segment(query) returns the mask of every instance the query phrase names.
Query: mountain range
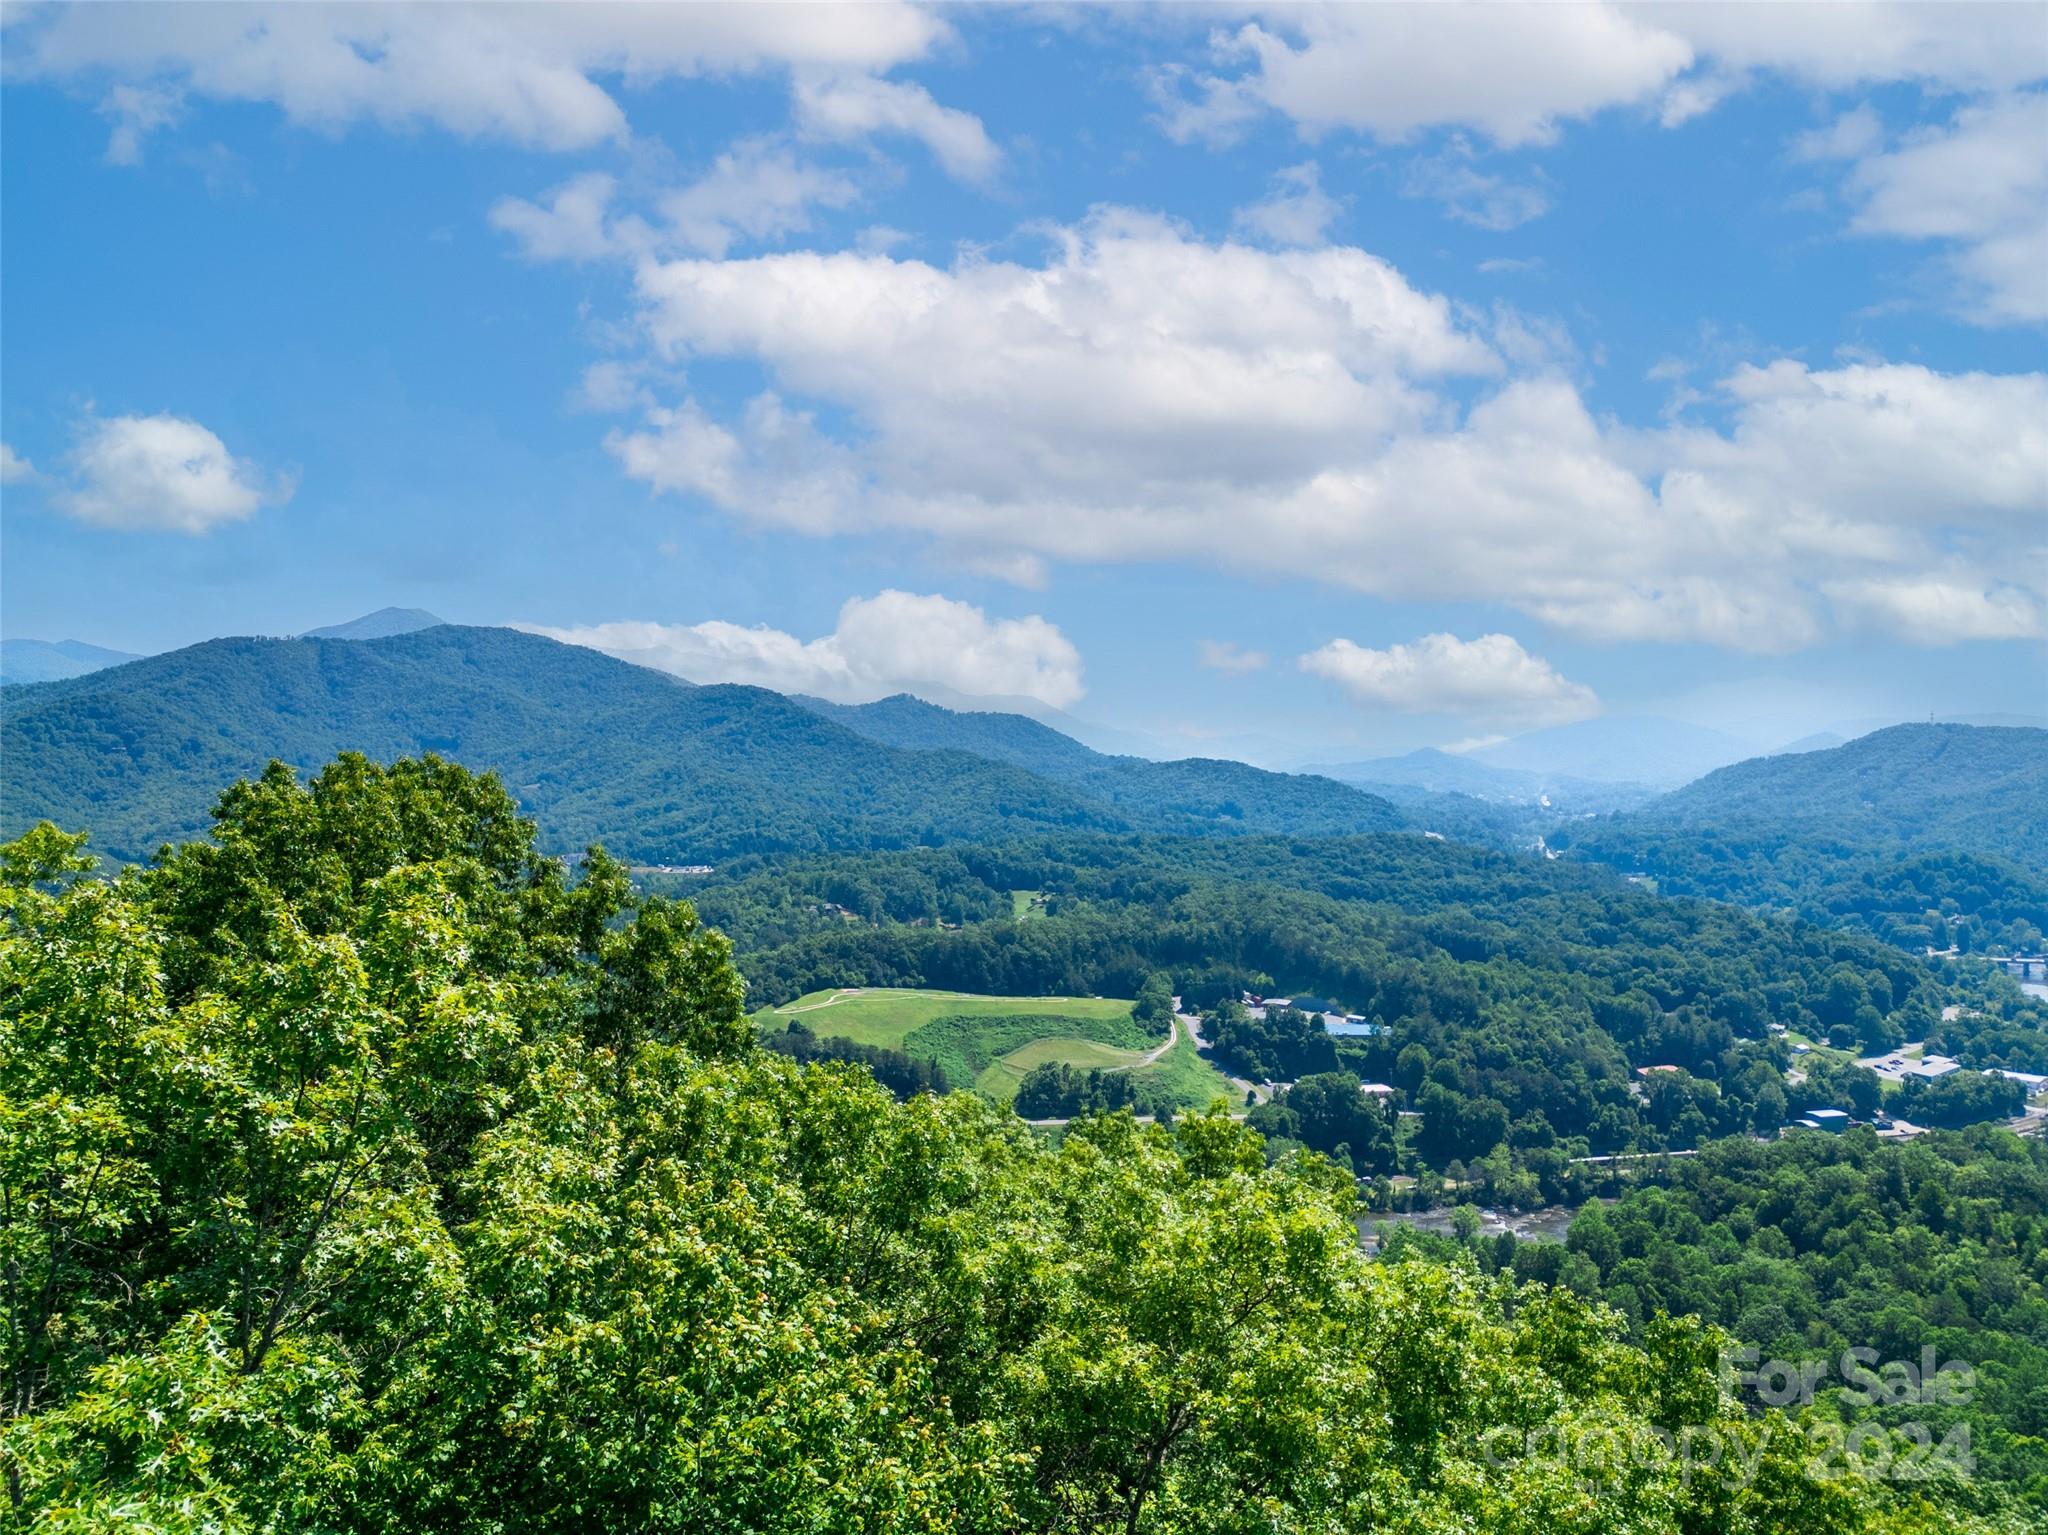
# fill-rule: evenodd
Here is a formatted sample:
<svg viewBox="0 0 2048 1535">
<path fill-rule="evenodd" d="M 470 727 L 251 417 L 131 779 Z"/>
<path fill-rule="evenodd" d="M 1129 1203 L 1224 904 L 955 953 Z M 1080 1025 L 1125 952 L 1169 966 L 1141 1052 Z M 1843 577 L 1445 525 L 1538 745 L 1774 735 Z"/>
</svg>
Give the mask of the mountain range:
<svg viewBox="0 0 2048 1535">
<path fill-rule="evenodd" d="M 138 659 L 135 654 L 105 648 L 75 640 L 49 641 L 27 638 L 0 640 L 0 686 L 60 680 Z"/>
<path fill-rule="evenodd" d="M 1725 766 L 1617 821 L 1615 826 L 1694 833 L 1795 835 L 1826 840 L 1855 840 L 1978 851 L 2041 867 L 2048 847 L 2048 729 L 1958 724 L 1907 724 L 1878 729 L 1836 747 L 1784 753 Z"/>
<path fill-rule="evenodd" d="M 369 640 L 395 636 L 443 625 L 446 621 L 423 609 L 392 607 L 388 606 L 349 621 L 306 631 L 300 638 L 321 639 Z"/>
<path fill-rule="evenodd" d="M 960 714 L 905 697 L 848 709 L 743 686 L 703 686 L 517 630 L 436 626 L 374 640 L 225 638 L 78 677 L 0 692 L 0 745 L 9 768 L 0 787 L 0 834 L 13 835 L 40 818 L 92 830 L 98 850 L 129 861 L 147 856 L 161 841 L 201 833 L 220 788 L 275 758 L 307 771 L 348 749 L 381 759 L 431 750 L 500 774 L 558 852 L 599 839 L 628 859 L 663 863 L 714 862 L 741 854 L 1004 840 L 1043 831 L 1332 834 L 1399 829 L 1405 821 L 1387 801 L 1333 781 L 1204 760 L 1163 763 L 1101 756 L 1028 719 Z"/>
</svg>

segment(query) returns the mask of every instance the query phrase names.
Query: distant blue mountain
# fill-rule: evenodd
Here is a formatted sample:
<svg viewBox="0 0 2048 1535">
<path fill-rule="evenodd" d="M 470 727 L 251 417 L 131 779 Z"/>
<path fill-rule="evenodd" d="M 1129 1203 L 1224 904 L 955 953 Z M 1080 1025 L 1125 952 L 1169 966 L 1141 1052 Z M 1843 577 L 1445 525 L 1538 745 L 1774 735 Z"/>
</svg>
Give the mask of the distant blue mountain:
<svg viewBox="0 0 2048 1535">
<path fill-rule="evenodd" d="M 74 640 L 52 642 L 27 638 L 0 640 L 0 685 L 23 684 L 59 680 L 82 675 L 142 658 L 135 654 L 109 649 Z"/>
<path fill-rule="evenodd" d="M 443 625 L 446 621 L 426 610 L 411 608 L 386 607 L 347 622 L 310 630 L 300 637 L 315 639 L 371 640 L 410 633 Z"/>
<path fill-rule="evenodd" d="M 1716 769 L 1756 755 L 1756 746 L 1718 730 L 1645 715 L 1601 718 L 1529 732 L 1470 752 L 1469 759 L 1498 768 L 1611 783 L 1629 783 L 1673 789 Z"/>
<path fill-rule="evenodd" d="M 1494 805 L 1546 805 L 1577 812 L 1625 808 L 1647 801 L 1654 792 L 1637 784 L 1593 780 L 1564 774 L 1494 766 L 1465 755 L 1426 748 L 1403 755 L 1337 764 L 1305 766 L 1301 771 L 1320 774 L 1378 792 L 1400 789 L 1435 795 L 1462 795 Z M 1391 795 L 1399 803 L 1409 803 L 1411 796 Z"/>
</svg>

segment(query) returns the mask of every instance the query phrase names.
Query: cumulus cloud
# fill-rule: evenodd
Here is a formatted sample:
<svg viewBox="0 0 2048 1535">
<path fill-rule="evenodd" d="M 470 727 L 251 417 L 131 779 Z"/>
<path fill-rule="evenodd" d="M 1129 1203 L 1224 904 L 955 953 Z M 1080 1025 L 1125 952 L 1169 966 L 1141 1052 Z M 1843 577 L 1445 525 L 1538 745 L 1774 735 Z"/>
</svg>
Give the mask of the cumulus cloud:
<svg viewBox="0 0 2048 1535">
<path fill-rule="evenodd" d="M 1284 246 L 1311 246 L 1323 243 L 1329 226 L 1341 211 L 1341 203 L 1321 189 L 1319 167 L 1312 161 L 1284 168 L 1275 175 L 1270 196 L 1237 210 L 1233 223 L 1238 232 Z"/>
<path fill-rule="evenodd" d="M 1200 662 L 1204 667 L 1232 675 L 1242 675 L 1264 669 L 1269 664 L 1269 656 L 1263 651 L 1242 649 L 1232 643 L 1205 639 L 1200 645 L 1199 654 Z"/>
<path fill-rule="evenodd" d="M 765 364 L 783 396 L 808 396 L 858 414 L 864 440 L 819 439 L 775 400 L 757 401 L 733 437 L 756 436 L 815 471 L 824 463 L 847 488 L 864 479 L 863 504 L 807 519 L 836 526 L 877 516 L 940 529 L 983 522 L 983 550 L 1045 552 L 1042 532 L 1012 539 L 1004 528 L 1050 517 L 1059 537 L 1113 545 L 1126 535 L 1145 541 L 1143 510 L 1125 520 L 1092 514 L 1107 499 L 1146 502 L 1191 482 L 1250 487 L 1430 418 L 1438 403 L 1413 380 L 1498 368 L 1491 349 L 1454 325 L 1447 302 L 1415 291 L 1387 264 L 1355 249 L 1270 253 L 1236 245 L 1208 246 L 1159 219 L 1109 209 L 1057 237 L 1044 266 L 963 257 L 948 270 L 878 254 L 789 253 L 744 261 L 643 263 L 637 277 L 646 334 L 664 358 L 743 357 Z M 653 422 L 671 433 L 686 422 Z"/>
<path fill-rule="evenodd" d="M 365 120 L 396 128 L 426 126 L 548 150 L 574 150 L 629 137 L 626 115 L 599 75 L 638 85 L 669 78 L 791 69 L 878 72 L 922 56 L 948 32 L 942 20 L 902 0 L 865 5 L 504 5 L 124 4 L 43 7 L 11 14 L 6 32 L 11 75 L 79 81 L 105 78 L 157 92 L 156 101 L 187 95 L 274 104 L 296 123 L 334 131 Z M 169 119 L 140 98 L 126 108 L 116 103 L 113 156 L 138 153 L 141 137 Z"/>
<path fill-rule="evenodd" d="M 742 683 L 848 703 L 868 702 L 897 692 L 924 690 L 971 697 L 1029 699 L 1061 709 L 1084 696 L 1080 654 L 1055 625 L 1036 615 L 1018 619 L 990 619 L 981 608 L 937 595 L 919 595 L 892 589 L 845 603 L 832 633 L 807 642 L 781 630 L 711 621 L 689 626 L 627 621 L 564 629 L 528 626 L 535 632 L 668 671 L 700 683 Z"/>
<path fill-rule="evenodd" d="M 32 462 L 18 454 L 6 443 L 0 441 L 0 485 L 22 483 L 38 478 Z"/>
<path fill-rule="evenodd" d="M 1554 138 L 1561 119 L 1586 116 L 1610 105 L 1652 97 L 1693 61 L 1688 44 L 1639 15 L 1606 4 L 1563 7 L 1339 6 L 1281 10 L 1211 39 L 1217 73 L 1193 77 L 1166 106 L 1163 123 L 1176 138 L 1217 137 L 1237 131 L 1264 109 L 1281 112 L 1312 133 L 1347 127 L 1399 142 L 1428 127 L 1462 123 L 1502 145 L 1540 144 Z"/>
<path fill-rule="evenodd" d="M 1854 626 L 1902 636 L 1924 645 L 1947 645 L 1963 641 L 2040 638 L 2048 634 L 2048 606 L 2039 595 L 2010 584 L 1985 585 L 1981 579 L 1965 573 L 1956 579 L 1934 574 L 1926 578 L 1871 579 L 1830 583 L 1827 589 L 1836 606 Z"/>
<path fill-rule="evenodd" d="M 799 75 L 795 83 L 794 102 L 798 126 L 807 136 L 832 141 L 857 141 L 884 134 L 912 137 L 923 142 L 950 176 L 969 182 L 985 181 L 998 170 L 1002 156 L 977 116 L 941 105 L 922 86 L 864 75 Z"/>
<path fill-rule="evenodd" d="M 1849 175 L 1848 190 L 1859 206 L 1850 227 L 1859 234 L 1949 242 L 1957 303 L 1967 317 L 1989 324 L 2048 322 L 2048 92 L 2035 90 L 1975 103 L 1960 109 L 1948 125 L 1914 133 L 1892 150 L 1864 155 Z"/>
<path fill-rule="evenodd" d="M 1301 670 L 1336 683 L 1359 704 L 1411 713 L 1442 713 L 1491 724 L 1522 729 L 1579 721 L 1599 713 L 1599 702 L 1592 689 L 1570 681 L 1507 634 L 1492 633 L 1467 641 L 1447 633 L 1431 633 L 1412 643 L 1372 650 L 1341 637 L 1298 659 Z"/>
<path fill-rule="evenodd" d="M 1310 135 L 1348 129 L 1397 143 L 1433 128 L 1463 128 L 1504 147 L 1549 143 L 1563 124 L 1618 107 L 1653 108 L 1668 127 L 1698 116 L 1764 73 L 1827 89 L 1903 81 L 1960 93 L 2010 89 L 2041 75 L 2039 15 L 2026 5 L 1948 5 L 1870 0 L 1866 3 L 1766 7 L 1707 4 L 1526 6 L 1247 6 L 1253 20 L 1212 33 L 1209 70 L 1173 68 L 1152 77 L 1163 127 L 1178 139 L 1228 139 L 1268 112 L 1282 113 Z"/>
<path fill-rule="evenodd" d="M 293 488 L 288 479 L 268 477 L 252 462 L 233 457 L 219 436 L 195 421 L 167 414 L 122 416 L 88 421 L 70 458 L 71 482 L 57 497 L 59 507 L 80 521 L 103 527 L 202 534 L 224 524 L 246 519 L 262 506 L 289 499 Z"/>
<path fill-rule="evenodd" d="M 1940 567 L 1951 583 L 2048 591 L 2039 527 L 2048 511 L 2048 380 L 2041 375 L 1948 374 L 1876 361 L 1820 371 L 1789 362 L 1733 370 L 1706 395 L 1727 424 L 1636 430 L 1597 420 L 1555 366 L 1496 327 L 1494 341 L 1530 371 L 1491 385 L 1507 365 L 1450 307 L 1362 250 L 1271 251 L 1201 241 L 1162 220 L 1106 209 L 1055 236 L 1040 264 L 963 257 L 947 268 L 881 254 L 782 254 L 737 261 L 644 262 L 637 271 L 642 327 L 657 360 L 736 359 L 762 367 L 770 387 L 730 417 L 689 400 L 651 407 L 607 440 L 626 473 L 657 491 L 697 496 L 739 518 L 814 534 L 911 531 L 977 570 L 1043 573 L 1044 563 L 1181 560 L 1319 581 L 1387 598 L 1497 602 L 1587 638 L 1701 641 L 1760 652 L 1798 648 L 1829 632 L 1842 582 L 1899 580 Z M 1908 623 L 1897 608 L 1899 633 L 1934 634 L 1943 609 Z M 1461 406 L 1451 386 L 1474 377 L 1484 392 Z M 1853 622 L 1881 621 L 1881 610 L 1862 602 Z"/>
</svg>

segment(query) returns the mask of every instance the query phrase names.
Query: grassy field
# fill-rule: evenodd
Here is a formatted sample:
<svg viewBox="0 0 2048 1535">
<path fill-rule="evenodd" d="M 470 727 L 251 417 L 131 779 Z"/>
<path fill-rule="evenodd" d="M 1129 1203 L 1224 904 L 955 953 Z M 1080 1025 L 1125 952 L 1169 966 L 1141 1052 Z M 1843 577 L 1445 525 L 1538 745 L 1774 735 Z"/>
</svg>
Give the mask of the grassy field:
<svg viewBox="0 0 2048 1535">
<path fill-rule="evenodd" d="M 1046 898 L 1043 892 L 1032 890 L 1012 890 L 1011 895 L 1013 919 L 1020 920 L 1044 916 L 1046 912 Z"/>
<path fill-rule="evenodd" d="M 1002 1055 L 978 1073 L 973 1082 L 976 1089 L 1004 1103 L 1013 1098 L 1025 1074 L 1034 1066 L 1058 1062 L 1078 1068 L 1129 1067 L 1143 1058 L 1147 1051 L 1121 1048 L 1071 1036 L 1053 1036 L 1034 1040 Z"/>
<path fill-rule="evenodd" d="M 991 996 L 942 991 L 877 988 L 848 988 L 814 993 L 756 1015 L 764 1023 L 800 1021 L 815 1034 L 903 1050 L 917 1058 L 937 1061 L 955 1088 L 972 1087 L 1002 1103 L 1011 1100 L 1022 1078 L 1034 1065 L 1061 1063 L 1083 1069 L 1130 1068 L 1136 1082 L 1157 1085 L 1181 1107 L 1204 1107 L 1214 1096 L 1233 1097 L 1226 1079 L 1197 1053 L 1184 1031 L 1177 1028 L 1173 1046 L 1155 1063 L 1136 1065 L 1165 1039 L 1132 1020 L 1130 1000 L 1108 998 Z"/>
<path fill-rule="evenodd" d="M 1171 1096 L 1177 1107 L 1185 1109 L 1205 1109 L 1214 1098 L 1221 1097 L 1235 1109 L 1243 1108 L 1241 1096 L 1235 1093 L 1225 1076 L 1196 1050 L 1184 1028 L 1176 1025 L 1176 1043 L 1156 1062 L 1135 1072 L 1137 1082 L 1155 1084 Z"/>
<path fill-rule="evenodd" d="M 1048 1034 L 1058 1033 L 1057 1020 L 1081 1018 L 1106 1024 L 1129 1019 L 1132 1003 L 1128 1000 L 1082 997 L 1000 997 L 940 991 L 851 988 L 813 993 L 777 1008 L 764 1010 L 763 1017 L 784 1020 L 796 1019 L 819 1036 L 844 1037 L 868 1044 L 900 1049 L 910 1032 L 942 1018 L 984 1016 L 994 1018 L 1045 1016 L 1049 1021 Z"/>
</svg>

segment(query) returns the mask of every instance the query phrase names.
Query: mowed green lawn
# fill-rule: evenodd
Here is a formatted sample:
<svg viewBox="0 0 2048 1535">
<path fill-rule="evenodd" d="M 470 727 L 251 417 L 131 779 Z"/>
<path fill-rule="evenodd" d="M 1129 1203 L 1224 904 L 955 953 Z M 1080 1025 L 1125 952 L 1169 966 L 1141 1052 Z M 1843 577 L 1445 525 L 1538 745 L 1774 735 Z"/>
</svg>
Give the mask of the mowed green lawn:
<svg viewBox="0 0 2048 1535">
<path fill-rule="evenodd" d="M 1057 1019 L 1080 1017 L 1109 1022 L 1130 1017 L 1131 1000 L 1079 997 L 1029 997 L 989 996 L 941 991 L 882 988 L 849 988 L 813 993 L 781 1007 L 763 1010 L 764 1017 L 800 1021 L 816 1035 L 848 1038 L 865 1044 L 899 1048 L 912 1030 L 942 1017 L 986 1015 L 994 1018 L 1041 1014 L 1053 1020 L 1048 1029 L 1057 1029 Z"/>
</svg>

